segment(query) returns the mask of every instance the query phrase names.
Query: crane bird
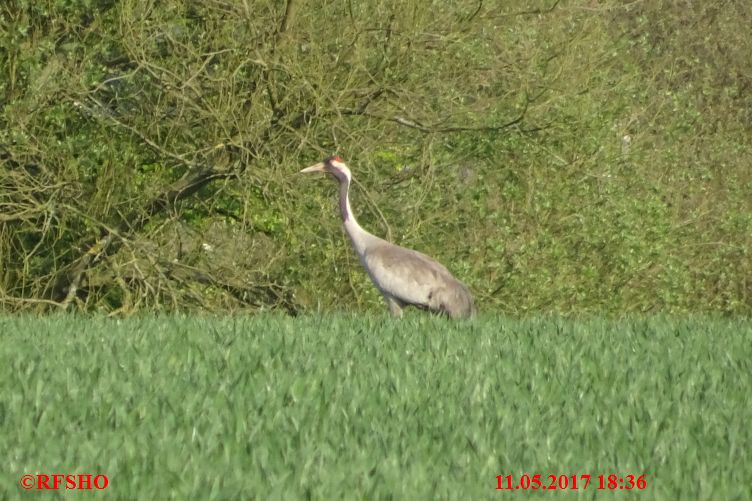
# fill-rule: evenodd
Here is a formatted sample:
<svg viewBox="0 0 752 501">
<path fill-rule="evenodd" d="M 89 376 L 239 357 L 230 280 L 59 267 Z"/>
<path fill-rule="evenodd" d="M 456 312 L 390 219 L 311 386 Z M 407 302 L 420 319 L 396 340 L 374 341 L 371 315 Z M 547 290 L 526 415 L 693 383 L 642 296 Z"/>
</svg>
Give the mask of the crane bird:
<svg viewBox="0 0 752 501">
<path fill-rule="evenodd" d="M 445 267 L 422 253 L 393 244 L 366 231 L 358 224 L 350 208 L 349 189 L 352 177 L 351 172 L 339 156 L 331 156 L 318 163 L 299 171 L 303 173 L 323 172 L 331 175 L 339 182 L 340 196 L 339 206 L 345 230 L 351 241 L 361 263 L 374 284 L 383 296 L 391 314 L 395 316 L 401 316 L 403 307 L 410 305 L 454 318 L 470 317 L 474 312 L 473 299 L 467 287 L 453 276 Z"/>
</svg>

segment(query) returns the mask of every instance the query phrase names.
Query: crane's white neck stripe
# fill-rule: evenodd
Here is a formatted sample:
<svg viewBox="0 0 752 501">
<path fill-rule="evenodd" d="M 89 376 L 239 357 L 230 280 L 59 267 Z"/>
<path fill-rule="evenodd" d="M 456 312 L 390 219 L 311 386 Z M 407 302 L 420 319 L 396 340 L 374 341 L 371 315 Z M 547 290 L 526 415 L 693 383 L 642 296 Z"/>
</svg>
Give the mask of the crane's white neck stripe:
<svg viewBox="0 0 752 501">
<path fill-rule="evenodd" d="M 330 172 L 336 177 L 340 184 L 340 209 L 343 220 L 344 223 L 353 218 L 352 212 L 350 208 L 349 199 L 349 187 L 351 179 L 347 172 L 336 167 Z"/>
<path fill-rule="evenodd" d="M 358 255 L 362 259 L 364 251 L 365 239 L 368 234 L 358 224 L 350 206 L 349 199 L 349 189 L 351 181 L 351 176 L 349 170 L 344 166 L 341 168 L 333 164 L 334 169 L 329 171 L 336 177 L 340 184 L 340 196 L 339 205 L 344 228 L 351 240 Z"/>
<path fill-rule="evenodd" d="M 340 199 L 339 203 L 340 207 L 341 215 L 344 223 L 346 223 L 352 218 L 352 214 L 349 202 L 349 179 L 345 179 L 344 181 L 340 180 Z"/>
</svg>

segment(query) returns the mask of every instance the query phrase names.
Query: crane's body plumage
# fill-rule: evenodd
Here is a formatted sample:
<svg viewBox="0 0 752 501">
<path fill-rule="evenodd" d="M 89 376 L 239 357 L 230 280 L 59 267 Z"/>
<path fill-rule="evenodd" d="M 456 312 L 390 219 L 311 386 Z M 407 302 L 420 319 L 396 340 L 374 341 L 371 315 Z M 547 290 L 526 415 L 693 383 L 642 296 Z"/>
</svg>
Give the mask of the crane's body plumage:
<svg viewBox="0 0 752 501">
<path fill-rule="evenodd" d="M 383 296 L 392 314 L 399 317 L 404 306 L 410 305 L 455 318 L 472 316 L 474 310 L 472 297 L 466 286 L 452 275 L 444 266 L 422 253 L 396 245 L 369 233 L 358 224 L 350 208 L 349 199 L 350 171 L 339 157 L 329 157 L 322 162 L 307 168 L 300 172 L 326 172 L 334 176 L 340 184 L 340 209 L 345 229 L 361 262 L 372 281 Z"/>
</svg>

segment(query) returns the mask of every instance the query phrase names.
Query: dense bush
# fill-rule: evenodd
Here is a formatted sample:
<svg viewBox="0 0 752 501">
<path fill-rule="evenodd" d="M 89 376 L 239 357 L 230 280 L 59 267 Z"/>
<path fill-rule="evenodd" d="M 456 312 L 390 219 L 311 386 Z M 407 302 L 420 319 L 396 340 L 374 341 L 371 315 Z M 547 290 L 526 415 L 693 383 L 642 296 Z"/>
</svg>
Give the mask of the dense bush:
<svg viewBox="0 0 752 501">
<path fill-rule="evenodd" d="M 752 69 L 751 12 L 746 1 L 572 2 L 557 1 L 475 2 L 331 2 L 324 5 L 294 1 L 214 2 L 69 0 L 9 0 L 0 9 L 0 303 L 6 310 L 57 308 L 129 312 L 147 309 L 367 308 L 379 303 L 339 227 L 331 183 L 294 175 L 301 168 L 335 151 L 348 160 L 358 180 L 352 202 L 362 224 L 373 232 L 437 257 L 473 288 L 480 308 L 519 314 L 530 312 L 714 311 L 747 314 L 752 311 Z"/>
</svg>

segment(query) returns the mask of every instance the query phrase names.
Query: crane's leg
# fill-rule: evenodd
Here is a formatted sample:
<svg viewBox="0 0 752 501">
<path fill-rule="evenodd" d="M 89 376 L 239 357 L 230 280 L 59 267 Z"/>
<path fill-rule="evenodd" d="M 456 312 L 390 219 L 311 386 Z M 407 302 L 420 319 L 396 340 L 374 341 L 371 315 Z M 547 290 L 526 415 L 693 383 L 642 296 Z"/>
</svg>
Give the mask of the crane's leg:
<svg viewBox="0 0 752 501">
<path fill-rule="evenodd" d="M 401 306 L 397 300 L 389 296 L 384 295 L 384 298 L 386 302 L 390 312 L 392 316 L 398 317 L 402 317 L 402 310 Z"/>
</svg>

